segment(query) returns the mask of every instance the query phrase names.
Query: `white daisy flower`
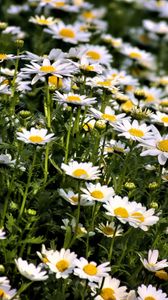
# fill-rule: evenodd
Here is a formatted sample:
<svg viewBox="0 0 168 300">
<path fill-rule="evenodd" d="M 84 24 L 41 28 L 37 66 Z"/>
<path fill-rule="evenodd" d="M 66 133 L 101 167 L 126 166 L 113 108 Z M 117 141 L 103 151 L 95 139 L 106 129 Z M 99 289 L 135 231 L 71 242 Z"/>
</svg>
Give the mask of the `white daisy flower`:
<svg viewBox="0 0 168 300">
<path fill-rule="evenodd" d="M 72 228 L 72 232 L 75 233 L 77 231 L 77 238 L 87 234 L 90 236 L 92 236 L 96 234 L 92 231 L 90 231 L 88 232 L 85 227 L 84 227 L 82 223 L 78 223 L 78 226 L 76 231 L 76 219 L 74 218 L 73 217 L 71 221 L 68 219 L 64 219 L 62 220 L 64 225 L 60 227 L 63 228 L 61 229 L 67 230 L 68 225 L 69 226 Z"/>
<path fill-rule="evenodd" d="M 70 203 L 71 205 L 76 206 L 78 205 L 79 199 L 79 195 L 78 193 L 74 193 L 72 190 L 68 190 L 67 194 L 65 191 L 66 190 L 60 189 L 58 191 L 61 197 Z M 85 199 L 81 197 L 80 198 L 80 205 L 83 206 L 88 206 L 93 204 L 91 203 Z"/>
<path fill-rule="evenodd" d="M 106 12 L 106 9 L 104 7 L 100 7 L 102 8 L 88 10 L 84 10 L 79 17 L 81 19 L 87 22 L 87 23 L 91 23 L 94 22 L 95 19 L 99 19 L 103 18 Z"/>
<path fill-rule="evenodd" d="M 152 300 L 168 300 L 168 298 L 166 294 L 162 292 L 162 290 L 160 289 L 156 290 L 156 288 L 151 285 L 147 286 L 146 286 L 142 284 L 139 288 L 138 286 L 138 296 L 139 294 L 138 300 L 149 300 L 147 299 Z"/>
<path fill-rule="evenodd" d="M 69 274 L 71 274 L 73 271 L 76 264 L 76 259 L 77 255 L 73 252 L 69 252 L 71 251 L 69 249 L 65 250 L 63 247 L 60 251 L 55 251 L 47 256 L 49 262 L 47 262 L 48 267 L 49 267 L 52 272 L 56 273 L 56 277 L 57 279 L 62 278 L 68 278 Z"/>
<path fill-rule="evenodd" d="M 50 1 L 51 8 L 54 9 L 54 8 L 60 10 L 70 12 L 78 12 L 78 10 L 79 10 L 77 6 L 70 4 L 69 3 L 67 0 L 53 0 L 55 1 Z"/>
<path fill-rule="evenodd" d="M 88 201 L 95 202 L 93 201 L 103 202 L 107 201 L 112 195 L 113 197 L 115 193 L 113 188 L 105 185 L 101 185 L 100 183 L 94 184 L 90 183 L 86 183 L 86 188 L 81 188 L 81 191 L 85 194 L 81 194 L 81 198 L 86 200 Z"/>
<path fill-rule="evenodd" d="M 151 116 L 151 120 L 158 123 L 162 124 L 164 127 L 168 127 L 168 114 L 162 113 L 158 111 L 156 111 L 156 114 L 152 114 Z"/>
<path fill-rule="evenodd" d="M 104 277 L 108 276 L 108 272 L 112 269 L 109 266 L 109 262 L 106 262 L 101 264 L 97 266 L 97 263 L 93 261 L 89 262 L 84 258 L 82 256 L 80 259 L 76 259 L 75 264 L 76 262 L 76 266 L 74 270 L 74 274 L 80 278 L 83 279 L 87 279 L 91 282 L 99 282 L 99 280 L 103 277 Z"/>
<path fill-rule="evenodd" d="M 105 213 L 108 215 L 113 217 L 117 217 L 119 220 L 120 221 L 125 224 L 125 223 L 129 221 L 129 218 L 132 211 L 132 209 L 130 206 L 130 202 L 128 201 L 128 197 L 121 198 L 121 197 L 117 195 L 113 197 L 112 197 L 104 204 L 103 205 L 107 212 Z"/>
<path fill-rule="evenodd" d="M 9 60 L 17 58 L 18 57 L 12 54 L 0 53 L 0 63 L 6 60 Z"/>
<path fill-rule="evenodd" d="M 18 297 L 14 298 L 13 298 L 17 292 L 16 289 L 11 289 L 11 288 L 10 284 L 9 286 L 7 285 L 3 285 L 1 286 L 0 284 L 0 299 L 5 300 L 15 299 L 14 300 L 18 299 Z"/>
<path fill-rule="evenodd" d="M 93 287 L 91 287 L 93 296 L 97 294 L 97 290 L 99 289 L 99 295 L 94 298 L 95 300 L 118 299 L 122 300 L 126 299 L 127 293 L 126 291 L 127 287 L 125 286 L 120 286 L 120 281 L 117 279 L 110 276 L 107 276 L 104 280 L 104 282 L 102 282 L 102 278 L 97 285 L 95 283 Z"/>
<path fill-rule="evenodd" d="M 37 81 L 50 75 L 54 75 L 58 77 L 68 76 L 72 76 L 73 73 L 77 71 L 77 70 L 76 66 L 69 61 L 67 60 L 60 59 L 51 64 L 50 60 L 47 58 L 45 58 L 42 63 L 43 64 L 39 64 L 37 63 L 32 61 L 31 64 L 27 64 L 26 66 L 28 66 L 21 69 L 21 74 L 36 74 L 32 81 L 32 84 L 35 84 Z"/>
<path fill-rule="evenodd" d="M 14 165 L 16 160 L 12 160 L 12 156 L 10 154 L 6 153 L 7 154 L 1 154 L 0 157 L 0 164 L 9 165 Z"/>
<path fill-rule="evenodd" d="M 111 45 L 112 47 L 117 48 L 121 48 L 123 41 L 121 38 L 116 38 L 109 34 L 103 34 L 101 38 L 102 38 L 103 41 Z"/>
<path fill-rule="evenodd" d="M 112 93 L 116 93 L 118 90 L 116 86 L 118 83 L 119 82 L 115 79 L 111 80 L 113 79 L 106 78 L 105 76 L 96 76 L 92 78 L 87 78 L 86 81 L 86 85 L 88 85 L 92 87 L 105 89 L 111 92 Z"/>
<path fill-rule="evenodd" d="M 159 22 L 155 22 L 150 20 L 143 20 L 143 24 L 144 28 L 159 35 L 163 35 L 168 34 L 168 26 L 167 22 L 163 21 Z"/>
<path fill-rule="evenodd" d="M 71 163 L 70 161 L 68 165 L 63 163 L 62 163 L 61 167 L 67 175 L 71 176 L 77 179 L 90 180 L 92 180 L 99 179 L 100 175 L 100 172 L 99 167 L 97 167 L 93 166 L 91 162 L 79 163 L 76 161 L 72 161 Z"/>
<path fill-rule="evenodd" d="M 53 17 L 49 17 L 47 18 L 43 15 L 40 16 L 36 15 L 34 16 L 36 17 L 30 17 L 29 22 L 31 22 L 35 24 L 42 25 L 40 26 L 45 26 L 52 25 L 58 22 L 60 20 L 58 19 L 54 19 Z"/>
<path fill-rule="evenodd" d="M 136 47 L 132 47 L 131 45 L 127 44 L 123 44 L 123 45 L 120 51 L 122 53 L 131 59 L 137 61 L 137 62 L 145 67 L 152 69 L 155 67 L 155 62 L 154 58 L 151 53 L 149 53 Z"/>
<path fill-rule="evenodd" d="M 133 140 L 135 141 L 140 139 L 138 138 L 145 139 L 151 139 L 153 136 L 152 126 L 147 126 L 145 123 L 141 124 L 136 120 L 133 120 L 132 125 L 130 121 L 125 119 L 126 120 L 122 120 L 122 122 L 115 125 L 114 126 L 115 130 L 116 130 L 123 133 L 118 134 L 120 135 L 118 136 L 123 136 L 127 139 Z"/>
<path fill-rule="evenodd" d="M 154 215 L 155 211 L 153 208 L 152 208 L 148 210 L 139 203 L 134 202 L 130 202 L 130 207 L 132 211 L 131 212 L 128 220 L 129 224 L 135 228 L 139 228 L 143 230 L 143 231 L 147 231 L 150 228 L 147 228 L 155 224 L 159 221 L 159 217 Z"/>
<path fill-rule="evenodd" d="M 42 248 L 41 252 L 38 251 L 36 252 L 39 257 L 44 264 L 45 264 L 49 262 L 48 255 L 52 255 L 54 252 L 54 250 L 50 249 L 52 250 L 47 250 L 44 244 L 42 244 Z"/>
<path fill-rule="evenodd" d="M 70 25 L 66 25 L 61 21 L 57 24 L 56 24 L 48 26 L 48 29 L 44 29 L 44 31 L 50 34 L 51 34 L 54 39 L 60 39 L 64 41 L 69 43 L 76 44 L 80 42 L 88 42 L 91 34 L 88 32 L 86 32 L 82 31 L 79 24 Z"/>
<path fill-rule="evenodd" d="M 148 156 L 146 155 L 154 156 L 158 156 L 158 160 L 159 164 L 164 165 L 166 162 L 168 158 L 168 135 L 161 136 L 159 132 L 156 127 L 153 126 L 153 133 L 154 135 L 152 139 L 151 138 L 146 140 L 141 140 L 141 142 L 139 145 L 145 148 L 147 148 L 147 150 L 143 150 L 140 155 L 143 156 Z"/>
<path fill-rule="evenodd" d="M 95 97 L 91 98 L 85 95 L 81 95 L 70 92 L 67 94 L 61 94 L 60 92 L 56 91 L 54 99 L 55 100 L 59 102 L 66 103 L 71 105 L 88 106 L 92 105 L 92 104 L 97 102 Z"/>
<path fill-rule="evenodd" d="M 2 227 L 0 230 L 0 240 L 6 239 L 6 235 L 5 237 L 6 233 Z"/>
<path fill-rule="evenodd" d="M 144 267 L 148 270 L 152 272 L 157 272 L 155 271 L 161 270 L 167 267 L 168 267 L 168 263 L 166 259 L 162 260 L 158 262 L 157 259 L 158 261 L 159 251 L 157 250 L 149 250 L 148 255 L 148 261 L 147 259 L 143 259 L 140 254 L 140 259 Z"/>
<path fill-rule="evenodd" d="M 92 113 L 95 118 L 104 120 L 105 121 L 110 123 L 110 125 L 114 125 L 112 124 L 117 123 L 121 121 L 125 117 L 125 113 L 119 114 L 115 114 L 115 112 L 110 106 L 106 106 L 105 109 L 104 113 L 101 112 L 93 108 L 90 108 L 90 112 Z"/>
<path fill-rule="evenodd" d="M 115 152 L 118 153 L 128 153 L 130 150 L 130 148 L 125 145 L 127 144 L 120 142 L 122 141 L 110 140 L 109 142 L 105 143 L 104 150 L 104 154 L 107 154 Z"/>
<path fill-rule="evenodd" d="M 26 260 L 22 260 L 22 258 L 17 258 L 19 259 L 15 259 L 15 262 L 18 269 L 21 274 L 22 275 L 28 279 L 32 281 L 43 281 L 47 279 L 48 279 L 48 275 L 45 274 L 47 274 L 46 271 L 42 271 L 42 267 L 41 269 L 40 265 L 36 267 L 35 265 L 31 263 L 29 265 L 28 262 Z"/>
<path fill-rule="evenodd" d="M 104 72 L 104 67 L 98 62 L 93 62 L 95 63 L 90 62 L 88 58 L 87 59 L 87 55 L 86 57 L 85 55 L 81 57 L 79 62 L 78 63 L 78 67 L 82 70 L 88 72 L 94 72 L 98 74 L 102 74 L 103 70 Z"/>
<path fill-rule="evenodd" d="M 102 64 L 108 66 L 112 61 L 112 56 L 104 46 L 91 45 L 87 44 L 87 45 L 80 46 L 79 49 L 78 57 L 80 58 L 84 56 L 86 56 L 89 62 L 93 63 L 97 63 Z"/>
<path fill-rule="evenodd" d="M 49 134 L 47 134 L 47 129 L 37 129 L 33 127 L 29 131 L 23 128 L 22 131 L 23 132 L 17 132 L 17 139 L 22 141 L 26 143 L 36 144 L 40 145 L 44 145 L 44 144 L 49 142 L 53 140 L 54 135 L 53 133 Z"/>
<path fill-rule="evenodd" d="M 116 231 L 116 226 L 114 222 L 108 222 L 107 220 L 106 224 L 100 223 L 95 229 L 99 232 L 103 234 L 105 236 L 109 238 L 113 238 L 114 237 L 114 233 L 115 233 L 115 237 L 117 236 L 121 236 L 123 232 L 123 228 L 122 230 L 121 226 L 118 226 Z"/>
</svg>

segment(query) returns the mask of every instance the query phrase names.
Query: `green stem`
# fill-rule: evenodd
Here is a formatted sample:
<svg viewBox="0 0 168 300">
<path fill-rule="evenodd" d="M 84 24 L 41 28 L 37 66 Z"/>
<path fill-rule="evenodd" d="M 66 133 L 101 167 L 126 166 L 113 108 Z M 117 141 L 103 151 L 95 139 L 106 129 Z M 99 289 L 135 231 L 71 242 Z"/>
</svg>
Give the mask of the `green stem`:
<svg viewBox="0 0 168 300">
<path fill-rule="evenodd" d="M 70 112 L 70 115 L 69 124 L 67 136 L 66 143 L 65 152 L 65 156 L 64 163 L 66 164 L 68 161 L 69 147 L 70 138 L 71 132 L 72 119 L 73 113 L 73 108 Z"/>
<path fill-rule="evenodd" d="M 49 152 L 49 144 L 47 144 L 46 147 L 45 156 L 44 171 L 44 184 L 46 184 L 48 175 L 48 166 Z"/>
<path fill-rule="evenodd" d="M 22 202 L 19 214 L 19 218 L 21 217 L 24 211 L 26 201 L 28 193 L 28 192 L 30 185 L 33 171 L 36 159 L 36 149 L 35 149 L 33 157 L 33 160 L 31 165 L 29 169 L 28 178 L 25 191 L 24 193 Z"/>
<path fill-rule="evenodd" d="M 11 100 L 12 98 L 11 107 L 11 115 L 13 115 L 15 110 L 16 101 L 15 97 L 16 87 L 16 82 L 18 69 L 19 63 L 19 58 L 17 58 L 16 61 L 15 65 L 15 69 L 12 83 L 12 87 Z M 20 49 L 18 47 L 17 51 L 17 55 L 18 57 L 20 53 Z"/>
<path fill-rule="evenodd" d="M 28 282 L 30 283 L 25 284 L 24 283 L 21 287 L 17 292 L 11 299 L 11 300 L 15 300 L 17 296 L 21 295 L 21 293 L 27 289 L 33 282 Z"/>
<path fill-rule="evenodd" d="M 113 236 L 111 240 L 110 248 L 109 251 L 108 260 L 111 264 L 113 250 L 115 238 L 118 226 L 119 225 L 116 225 Z"/>
<path fill-rule="evenodd" d="M 80 206 L 81 191 L 80 189 L 81 185 L 81 180 L 79 180 L 78 183 L 78 205 L 77 210 L 76 223 L 74 235 L 70 243 L 69 248 L 73 245 L 76 239 L 78 233 L 78 229 L 80 216 L 80 208 L 81 204 Z"/>
</svg>

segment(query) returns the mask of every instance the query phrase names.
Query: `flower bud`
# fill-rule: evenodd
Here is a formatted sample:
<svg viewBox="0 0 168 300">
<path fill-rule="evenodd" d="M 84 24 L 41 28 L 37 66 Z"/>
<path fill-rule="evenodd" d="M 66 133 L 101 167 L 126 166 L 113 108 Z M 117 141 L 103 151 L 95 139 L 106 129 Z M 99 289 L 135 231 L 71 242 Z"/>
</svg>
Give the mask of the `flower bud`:
<svg viewBox="0 0 168 300">
<path fill-rule="evenodd" d="M 18 39 L 15 41 L 15 43 L 18 49 L 19 47 L 19 49 L 23 48 L 24 44 L 24 40 Z"/>
<path fill-rule="evenodd" d="M 150 190 L 154 190 L 158 189 L 159 185 L 157 182 L 153 182 L 149 183 L 148 187 Z"/>
<path fill-rule="evenodd" d="M 95 127 L 96 129 L 100 130 L 104 130 L 106 127 L 106 122 L 103 120 L 98 120 L 97 122 L 96 120 Z"/>
<path fill-rule="evenodd" d="M 124 185 L 127 190 L 132 190 L 136 188 L 136 185 L 132 182 L 126 182 L 125 185 Z"/>
<path fill-rule="evenodd" d="M 158 209 L 158 203 L 153 201 L 150 203 L 150 208 Z"/>
</svg>

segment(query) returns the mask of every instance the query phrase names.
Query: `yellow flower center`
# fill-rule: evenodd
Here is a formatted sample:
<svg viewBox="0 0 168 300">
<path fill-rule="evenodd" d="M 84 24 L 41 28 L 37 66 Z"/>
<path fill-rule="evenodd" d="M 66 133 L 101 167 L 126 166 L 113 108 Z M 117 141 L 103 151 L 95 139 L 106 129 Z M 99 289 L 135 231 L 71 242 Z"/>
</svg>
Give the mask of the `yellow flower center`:
<svg viewBox="0 0 168 300">
<path fill-rule="evenodd" d="M 86 66 L 84 66 L 83 69 L 85 69 L 87 71 L 94 71 L 94 66 L 88 65 Z"/>
<path fill-rule="evenodd" d="M 134 88 L 132 85 L 127 85 L 125 89 L 126 91 L 131 92 L 135 89 Z"/>
<path fill-rule="evenodd" d="M 141 222 L 144 222 L 145 219 L 142 213 L 138 212 L 135 212 L 130 215 L 132 216 L 136 219 Z"/>
<path fill-rule="evenodd" d="M 91 192 L 91 196 L 98 199 L 103 199 L 104 198 L 104 194 L 100 191 L 98 190 L 94 190 L 96 191 Z"/>
<path fill-rule="evenodd" d="M 3 60 L 7 58 L 7 55 L 2 53 L 0 53 L 0 60 Z"/>
<path fill-rule="evenodd" d="M 56 268 L 61 272 L 63 272 L 67 270 L 69 266 L 69 262 L 66 260 L 63 259 L 59 261 L 56 263 Z"/>
<path fill-rule="evenodd" d="M 141 59 L 142 57 L 143 56 L 139 53 L 135 52 L 131 52 L 129 55 L 130 58 L 135 59 Z"/>
<path fill-rule="evenodd" d="M 155 300 L 157 299 L 152 296 L 148 296 L 143 299 L 145 300 Z"/>
<path fill-rule="evenodd" d="M 3 80 L 1 84 L 9 85 L 9 81 L 10 80 L 7 79 Z"/>
<path fill-rule="evenodd" d="M 40 69 L 41 72 L 50 73 L 54 72 L 57 70 L 51 65 L 47 66 L 41 66 Z"/>
<path fill-rule="evenodd" d="M 107 235 L 109 235 L 109 236 L 114 234 L 114 230 L 109 226 L 105 226 L 102 230 L 103 233 Z"/>
<path fill-rule="evenodd" d="M 163 140 L 157 143 L 157 148 L 162 151 L 164 152 L 168 152 L 168 140 Z"/>
<path fill-rule="evenodd" d="M 43 257 L 42 259 L 43 263 L 48 263 L 49 261 L 47 257 Z"/>
<path fill-rule="evenodd" d="M 63 83 L 62 79 L 56 76 L 52 75 L 53 76 L 49 76 L 48 81 L 49 84 L 57 87 L 58 88 L 62 88 L 63 84 Z"/>
<path fill-rule="evenodd" d="M 116 300 L 116 297 L 114 295 L 114 290 L 110 288 L 103 288 L 101 291 L 100 296 L 105 300 Z"/>
<path fill-rule="evenodd" d="M 72 95 L 74 96 L 69 96 L 67 97 L 67 101 L 72 102 L 74 101 L 77 102 L 75 101 L 80 102 L 81 100 L 82 99 L 78 96 Z"/>
<path fill-rule="evenodd" d="M 165 123 L 168 123 L 168 116 L 165 116 L 161 118 L 161 121 Z"/>
<path fill-rule="evenodd" d="M 73 196 L 70 198 L 74 203 L 78 203 L 79 197 L 74 195 L 75 196 Z"/>
<path fill-rule="evenodd" d="M 127 112 L 131 111 L 131 110 L 134 106 L 134 104 L 129 100 L 127 101 L 121 105 L 122 110 L 126 111 Z"/>
<path fill-rule="evenodd" d="M 55 6 L 58 7 L 63 7 L 65 4 L 65 2 L 60 2 L 62 1 L 54 3 Z"/>
<path fill-rule="evenodd" d="M 109 87 L 111 86 L 111 81 L 109 80 L 105 81 L 101 81 L 97 82 L 97 84 L 102 86 Z"/>
<path fill-rule="evenodd" d="M 83 271 L 87 274 L 91 276 L 93 276 L 97 274 L 97 267 L 94 265 L 90 263 L 88 264 L 83 267 Z"/>
<path fill-rule="evenodd" d="M 167 100 L 162 100 L 160 103 L 161 106 L 168 106 L 168 100 L 166 99 Z"/>
<path fill-rule="evenodd" d="M 96 17 L 92 11 L 85 11 L 82 15 L 84 18 L 89 19 L 94 19 Z"/>
<path fill-rule="evenodd" d="M 119 152 L 124 152 L 124 149 L 120 147 L 114 146 L 114 151 Z"/>
<path fill-rule="evenodd" d="M 72 174 L 73 174 L 73 176 L 77 177 L 81 178 L 79 177 L 83 178 L 87 178 L 88 176 L 88 172 L 87 174 L 86 170 L 82 169 L 77 169 L 75 170 L 74 170 Z"/>
<path fill-rule="evenodd" d="M 71 39 L 75 38 L 75 34 L 73 30 L 68 28 L 64 28 L 60 30 L 59 33 L 62 37 L 69 38 L 73 38 Z"/>
<path fill-rule="evenodd" d="M 128 212 L 125 208 L 121 207 L 117 207 L 119 208 L 114 209 L 114 212 L 116 216 L 124 218 L 128 218 L 129 217 L 129 213 Z"/>
<path fill-rule="evenodd" d="M 42 19 L 38 18 L 37 20 L 38 24 L 45 25 L 49 25 L 53 24 L 53 21 L 51 20 L 44 19 L 40 18 Z"/>
<path fill-rule="evenodd" d="M 144 136 L 144 132 L 142 130 L 134 128 L 132 128 L 127 131 L 133 136 L 139 137 L 143 137 Z"/>
<path fill-rule="evenodd" d="M 161 78 L 159 81 L 160 84 L 164 85 L 168 85 L 168 78 Z"/>
<path fill-rule="evenodd" d="M 28 139 L 33 143 L 40 143 L 44 141 L 44 138 L 40 136 L 30 136 Z"/>
<path fill-rule="evenodd" d="M 145 100 L 148 102 L 151 102 L 155 100 L 155 99 L 154 95 L 150 94 L 145 94 L 146 98 Z"/>
<path fill-rule="evenodd" d="M 116 120 L 116 116 L 114 115 L 106 114 L 102 114 L 102 118 L 108 121 L 115 122 Z"/>
<path fill-rule="evenodd" d="M 162 279 L 168 281 L 168 273 L 164 270 L 158 270 L 160 271 L 156 271 L 155 276 L 159 278 L 160 279 Z"/>
<path fill-rule="evenodd" d="M 114 48 L 115 47 L 120 47 L 121 45 L 121 41 L 113 40 L 111 42 Z"/>
<path fill-rule="evenodd" d="M 87 51 L 86 55 L 90 58 L 94 60 L 98 60 L 102 57 L 101 56 L 98 52 L 90 50 L 91 51 Z"/>
</svg>

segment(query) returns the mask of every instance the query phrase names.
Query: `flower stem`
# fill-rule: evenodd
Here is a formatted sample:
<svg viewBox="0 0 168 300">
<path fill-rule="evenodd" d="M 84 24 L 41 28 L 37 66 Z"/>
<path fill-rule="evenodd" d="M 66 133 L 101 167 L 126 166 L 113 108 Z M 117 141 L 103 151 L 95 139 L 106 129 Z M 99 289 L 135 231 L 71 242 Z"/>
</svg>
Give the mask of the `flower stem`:
<svg viewBox="0 0 168 300">
<path fill-rule="evenodd" d="M 28 193 L 29 187 L 30 187 L 31 179 L 35 163 L 36 159 L 36 149 L 35 149 L 33 157 L 33 160 L 31 165 L 29 169 L 28 178 L 25 191 L 24 193 L 22 202 L 19 214 L 19 218 L 21 217 L 24 211 L 26 201 Z"/>
<path fill-rule="evenodd" d="M 71 110 L 70 113 L 69 125 L 68 130 L 66 142 L 65 152 L 65 156 L 64 163 L 67 163 L 68 161 L 69 147 L 70 138 L 71 132 L 72 118 L 73 114 L 73 110 Z"/>
<path fill-rule="evenodd" d="M 16 299 L 17 295 L 18 296 L 30 286 L 33 282 L 30 282 L 26 284 L 23 284 L 17 292 L 11 299 L 12 300 Z"/>
<path fill-rule="evenodd" d="M 108 261 L 111 263 L 112 258 L 112 254 L 114 245 L 114 242 L 117 230 L 118 226 L 119 225 L 116 225 L 113 236 L 111 240 L 110 249 L 109 250 Z"/>
<path fill-rule="evenodd" d="M 49 144 L 47 144 L 46 147 L 45 156 L 44 171 L 44 184 L 46 184 L 48 175 L 48 165 L 49 151 Z"/>
</svg>

